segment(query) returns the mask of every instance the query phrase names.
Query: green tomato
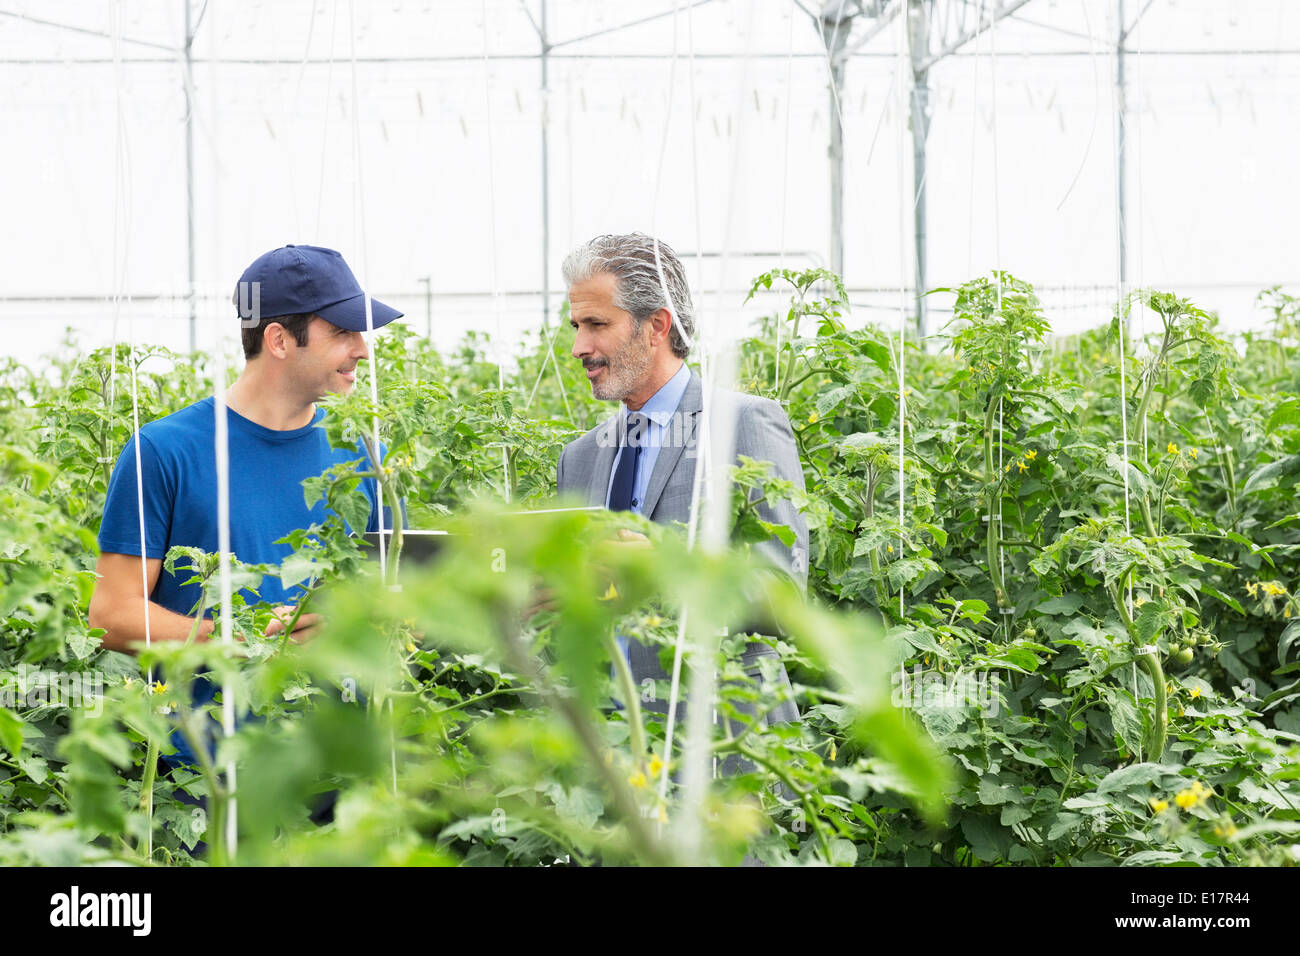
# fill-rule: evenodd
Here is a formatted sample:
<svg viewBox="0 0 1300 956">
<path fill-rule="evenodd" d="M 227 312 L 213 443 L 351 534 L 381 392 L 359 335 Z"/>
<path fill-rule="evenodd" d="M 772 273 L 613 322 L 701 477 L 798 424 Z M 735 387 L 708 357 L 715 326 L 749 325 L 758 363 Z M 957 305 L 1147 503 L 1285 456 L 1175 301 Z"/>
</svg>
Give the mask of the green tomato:
<svg viewBox="0 0 1300 956">
<path fill-rule="evenodd" d="M 1190 664 L 1192 662 L 1194 655 L 1194 650 L 1190 647 L 1182 649 L 1179 653 L 1175 655 L 1175 659 L 1179 664 L 1184 665 Z"/>
<path fill-rule="evenodd" d="M 1169 655 L 1176 658 L 1183 650 L 1181 643 L 1174 642 L 1169 645 Z"/>
</svg>

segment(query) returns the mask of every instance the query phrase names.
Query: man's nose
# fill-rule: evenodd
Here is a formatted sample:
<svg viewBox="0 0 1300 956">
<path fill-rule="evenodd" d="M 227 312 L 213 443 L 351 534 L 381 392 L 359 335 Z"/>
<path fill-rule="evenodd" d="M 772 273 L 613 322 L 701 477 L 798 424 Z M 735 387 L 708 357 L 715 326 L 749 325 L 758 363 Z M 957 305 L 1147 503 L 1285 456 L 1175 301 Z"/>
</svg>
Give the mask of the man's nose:
<svg viewBox="0 0 1300 956">
<path fill-rule="evenodd" d="M 579 330 L 575 336 L 573 347 L 571 351 L 572 356 L 576 358 L 581 358 L 591 351 L 587 343 L 585 334 Z"/>
<path fill-rule="evenodd" d="M 355 335 L 353 354 L 358 361 L 368 359 L 370 355 L 368 346 L 366 342 L 364 333 L 358 332 Z"/>
</svg>

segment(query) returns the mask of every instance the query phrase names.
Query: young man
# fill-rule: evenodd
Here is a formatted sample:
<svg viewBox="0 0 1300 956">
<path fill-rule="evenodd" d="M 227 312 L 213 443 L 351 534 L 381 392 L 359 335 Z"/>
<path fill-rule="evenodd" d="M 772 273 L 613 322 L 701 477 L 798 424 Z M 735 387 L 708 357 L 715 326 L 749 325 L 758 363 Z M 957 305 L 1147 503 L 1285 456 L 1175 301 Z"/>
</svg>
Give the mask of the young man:
<svg viewBox="0 0 1300 956">
<path fill-rule="evenodd" d="M 245 368 L 227 392 L 230 551 L 243 563 L 280 563 L 292 550 L 275 540 L 325 518 L 324 502 L 306 508 L 301 483 L 337 463 L 360 457 L 357 450 L 333 450 L 317 424 L 325 413 L 314 404 L 329 392 L 345 393 L 354 386 L 356 364 L 367 357 L 365 295 L 338 251 L 310 246 L 287 246 L 258 257 L 241 276 L 234 300 L 240 305 Z M 111 475 L 99 537 L 98 581 L 89 608 L 89 625 L 105 629 L 104 646 L 128 653 L 145 640 L 145 609 L 152 642 L 185 640 L 194 628 L 199 586 L 181 584 L 192 575 L 162 573 L 163 558 L 176 545 L 218 551 L 214 398 L 209 397 L 142 427 L 124 448 Z M 267 575 L 258 590 L 260 599 L 279 605 L 292 604 L 295 589 L 284 590 L 277 575 Z M 371 299 L 372 325 L 376 329 L 401 316 L 400 312 Z M 296 623 L 294 640 L 312 637 L 320 623 L 318 615 L 303 614 Z M 180 752 L 171 763 L 193 763 L 195 756 L 178 733 L 172 737 Z M 200 680 L 195 687 L 195 704 L 210 703 L 217 689 Z M 372 507 L 372 529 L 377 525 L 375 482 L 363 482 Z M 209 638 L 214 622 L 199 613 L 197 637 Z M 278 619 L 268 627 L 268 634 L 283 630 Z"/>
<path fill-rule="evenodd" d="M 570 253 L 562 267 L 569 290 L 570 322 L 576 333 L 572 354 L 584 364 L 595 397 L 623 403 L 618 413 L 564 448 L 557 469 L 558 491 L 586 496 L 588 504 L 638 512 L 657 522 L 688 521 L 695 469 L 695 437 L 702 406 L 702 381 L 684 363 L 694 331 L 693 309 L 683 266 L 672 249 L 650 237 L 636 234 L 597 237 Z M 775 401 L 737 393 L 717 392 L 717 397 L 734 411 L 734 452 L 773 463 L 773 475 L 804 488 L 803 473 L 787 415 Z M 807 529 L 805 520 L 788 500 L 771 509 L 759 506 L 765 520 L 789 526 L 797 535 L 793 548 L 774 538 L 757 546 L 773 565 L 802 584 L 807 576 Z M 658 663 L 657 650 L 629 639 L 626 650 L 634 681 L 668 678 Z M 767 644 L 750 643 L 743 658 L 747 670 L 756 675 L 760 658 L 778 656 Z M 770 714 L 768 722 L 798 720 L 797 708 L 789 702 Z M 647 709 L 666 712 L 666 701 L 647 704 Z"/>
</svg>

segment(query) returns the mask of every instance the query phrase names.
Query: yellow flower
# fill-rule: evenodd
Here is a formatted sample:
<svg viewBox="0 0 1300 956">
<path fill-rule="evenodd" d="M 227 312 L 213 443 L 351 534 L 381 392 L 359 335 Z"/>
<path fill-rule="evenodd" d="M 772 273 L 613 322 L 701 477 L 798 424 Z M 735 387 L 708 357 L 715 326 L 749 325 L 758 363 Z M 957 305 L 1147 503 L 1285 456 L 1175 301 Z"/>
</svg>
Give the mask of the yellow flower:
<svg viewBox="0 0 1300 956">
<path fill-rule="evenodd" d="M 813 410 L 810 414 L 808 418 L 809 423 L 815 423 L 819 420 L 819 416 L 817 412 Z"/>
<path fill-rule="evenodd" d="M 613 583 L 611 582 L 608 587 L 606 592 L 602 596 L 601 600 L 610 600 L 617 599 L 619 595 Z"/>
<path fill-rule="evenodd" d="M 1172 442 L 1170 442 L 1167 447 L 1167 454 L 1178 454 L 1179 452 L 1178 446 Z"/>
<path fill-rule="evenodd" d="M 645 773 L 638 769 L 628 777 L 628 781 L 629 785 L 635 788 L 641 789 L 647 787 L 647 779 Z"/>
<path fill-rule="evenodd" d="M 894 549 L 892 545 L 892 544 L 887 546 L 888 551 L 889 553 L 893 553 Z"/>
<path fill-rule="evenodd" d="M 1254 582 L 1246 581 L 1245 588 L 1250 597 L 1257 597 L 1258 587 Z"/>
<path fill-rule="evenodd" d="M 155 694 L 161 694 L 167 691 L 167 684 L 164 682 L 155 682 L 152 686 L 152 692 Z"/>
<path fill-rule="evenodd" d="M 829 759 L 832 763 L 836 760 L 837 753 L 836 742 L 832 739 L 830 743 Z"/>
<path fill-rule="evenodd" d="M 1018 469 L 1022 473 L 1028 470 L 1028 465 L 1024 460 L 1017 462 Z"/>
<path fill-rule="evenodd" d="M 1009 473 L 1011 469 L 1011 465 L 1007 463 L 1005 470 L 1005 472 Z"/>
<path fill-rule="evenodd" d="M 1189 809 L 1198 803 L 1197 795 L 1189 788 L 1178 793 L 1175 797 L 1175 801 L 1179 808 L 1184 809 Z"/>
<path fill-rule="evenodd" d="M 1138 596 L 1135 600 L 1135 606 L 1140 607 L 1146 603 L 1146 598 L 1142 596 Z"/>
<path fill-rule="evenodd" d="M 664 764 L 661 758 L 657 754 L 652 756 L 648 766 L 649 777 L 655 778 L 659 776 L 663 769 Z"/>
<path fill-rule="evenodd" d="M 1290 618 L 1292 615 L 1292 609 L 1290 605 L 1287 605 L 1283 612 L 1284 618 Z"/>
<path fill-rule="evenodd" d="M 1163 812 L 1168 809 L 1169 803 L 1165 800 L 1153 797 L 1149 799 L 1149 803 L 1153 811 L 1158 814 Z"/>
<path fill-rule="evenodd" d="M 1025 458 L 1030 461 L 1034 460 L 1037 454 L 1036 450 L 1031 449 L 1025 453 Z"/>
<path fill-rule="evenodd" d="M 1237 831 L 1237 827 L 1233 824 L 1229 823 L 1226 828 L 1216 824 L 1213 829 L 1214 835 L 1224 838 L 1229 838 L 1235 835 Z"/>
<path fill-rule="evenodd" d="M 660 616 L 651 614 L 646 620 L 645 623 L 647 627 L 658 627 L 662 625 L 662 620 Z"/>
<path fill-rule="evenodd" d="M 1198 451 L 1195 447 L 1188 449 L 1188 453 L 1191 458 L 1195 460 L 1198 456 Z"/>
<path fill-rule="evenodd" d="M 1193 699 L 1197 699 L 1202 696 L 1202 692 L 1200 686 L 1193 686 L 1190 692 L 1190 697 Z"/>
<path fill-rule="evenodd" d="M 665 805 L 660 803 L 658 807 L 657 816 L 658 823 L 665 824 L 669 823 Z"/>
<path fill-rule="evenodd" d="M 405 646 L 407 651 L 413 654 L 417 652 L 417 648 L 414 642 L 408 641 Z"/>
</svg>

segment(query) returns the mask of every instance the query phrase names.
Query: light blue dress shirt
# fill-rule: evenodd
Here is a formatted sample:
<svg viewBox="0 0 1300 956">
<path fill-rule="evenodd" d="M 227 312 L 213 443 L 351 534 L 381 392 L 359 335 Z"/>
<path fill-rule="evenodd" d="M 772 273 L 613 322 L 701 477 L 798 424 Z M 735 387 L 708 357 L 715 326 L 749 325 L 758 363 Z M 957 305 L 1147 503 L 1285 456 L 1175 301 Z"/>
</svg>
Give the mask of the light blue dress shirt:
<svg viewBox="0 0 1300 956">
<path fill-rule="evenodd" d="M 645 404 L 639 411 L 649 419 L 634 477 L 632 511 L 641 515 L 644 501 L 665 433 L 672 434 L 670 427 L 674 415 L 677 411 L 690 379 L 690 369 L 683 363 L 679 369 Z M 608 505 L 614 475 L 623 454 L 634 454 L 635 450 L 624 447 L 619 450 L 612 465 L 606 496 L 606 505 Z M 627 406 L 623 405 L 620 410 L 625 421 L 630 413 Z"/>
<path fill-rule="evenodd" d="M 645 404 L 639 411 L 649 419 L 634 477 L 632 511 L 641 515 L 647 490 L 666 431 L 671 435 L 670 425 L 684 395 L 691 375 L 684 361 L 679 369 Z M 619 450 L 612 465 L 606 496 L 607 507 L 614 475 L 617 471 L 619 460 L 623 454 L 636 454 L 634 449 L 624 447 Z M 615 639 L 626 658 L 628 651 L 628 638 L 618 633 Z M 624 404 L 621 409 L 625 423 L 630 412 Z M 622 703 L 616 699 L 612 701 L 617 709 L 622 709 Z M 611 680 L 615 677 L 611 665 Z M 683 434 L 679 428 L 676 434 Z"/>
</svg>

